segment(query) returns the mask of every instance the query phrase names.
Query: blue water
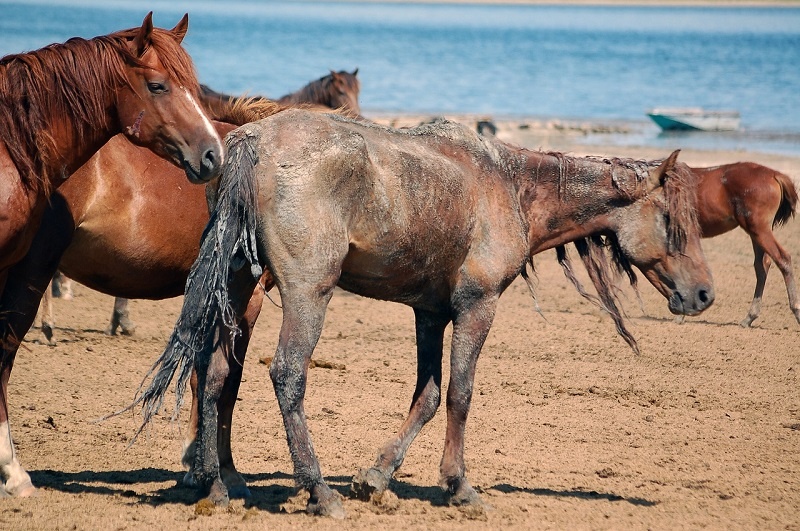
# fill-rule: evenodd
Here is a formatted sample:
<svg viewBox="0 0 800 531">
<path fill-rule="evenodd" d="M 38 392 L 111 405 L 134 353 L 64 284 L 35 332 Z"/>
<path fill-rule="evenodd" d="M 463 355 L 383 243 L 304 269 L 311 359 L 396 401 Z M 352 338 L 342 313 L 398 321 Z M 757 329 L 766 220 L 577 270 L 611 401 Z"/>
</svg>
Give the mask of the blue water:
<svg viewBox="0 0 800 531">
<path fill-rule="evenodd" d="M 0 54 L 26 51 L 75 36 L 90 37 L 139 24 L 148 9 L 153 9 L 155 25 L 171 28 L 185 11 L 190 13 L 190 30 L 184 44 L 192 55 L 202 81 L 218 91 L 281 96 L 332 70 L 360 68 L 362 110 L 368 117 L 370 112 L 457 113 L 614 121 L 632 124 L 633 134 L 614 136 L 614 142 L 707 148 L 756 149 L 800 155 L 800 8 L 600 6 L 520 6 L 328 2 L 92 1 L 0 2 Z M 667 106 L 697 106 L 740 110 L 744 131 L 725 134 L 663 135 L 645 116 L 646 109 Z"/>
</svg>

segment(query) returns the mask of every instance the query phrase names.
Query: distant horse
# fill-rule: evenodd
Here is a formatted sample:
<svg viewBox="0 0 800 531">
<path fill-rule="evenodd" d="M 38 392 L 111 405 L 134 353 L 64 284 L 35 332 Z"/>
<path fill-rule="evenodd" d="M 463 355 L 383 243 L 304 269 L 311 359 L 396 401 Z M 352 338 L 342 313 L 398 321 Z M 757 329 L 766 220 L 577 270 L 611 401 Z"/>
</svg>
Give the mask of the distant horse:
<svg viewBox="0 0 800 531">
<path fill-rule="evenodd" d="M 358 67 L 351 73 L 344 71 L 335 72 L 331 70 L 329 74 L 311 82 L 297 91 L 283 96 L 277 99 L 277 103 L 288 104 L 299 104 L 309 102 L 317 103 L 335 109 L 341 109 L 344 114 L 354 118 L 360 115 L 360 106 L 358 100 L 360 89 L 360 83 L 357 77 Z"/>
<path fill-rule="evenodd" d="M 407 304 L 414 309 L 417 335 L 417 382 L 408 418 L 381 451 L 376 464 L 353 479 L 353 495 L 364 498 L 384 491 L 416 435 L 433 416 L 440 402 L 443 339 L 446 325 L 453 324 L 445 448 L 441 466 L 441 481 L 454 504 L 481 504 L 479 496 L 466 480 L 463 453 L 465 424 L 469 408 L 477 359 L 494 317 L 499 296 L 519 274 L 529 281 L 526 268 L 535 253 L 576 240 L 585 256 L 597 251 L 597 234 L 604 234 L 618 265 L 632 276 L 631 264 L 637 266 L 667 299 L 672 313 L 695 315 L 713 303 L 712 277 L 704 258 L 694 208 L 694 175 L 672 155 L 660 164 L 616 159 L 609 160 L 527 151 L 447 121 L 401 130 L 293 109 L 240 128 L 228 136 L 229 158 L 209 225 L 188 281 L 182 313 L 164 352 L 150 371 L 151 385 L 133 402 L 143 404 L 145 425 L 160 407 L 170 380 L 179 371 L 179 390 L 195 367 L 198 380 L 198 434 L 194 468 L 196 479 L 216 504 L 228 502 L 217 461 L 217 401 L 228 393 L 230 375 L 240 363 L 232 353 L 239 332 L 236 325 L 265 266 L 272 273 L 281 296 L 283 315 L 279 346 L 269 369 L 286 430 L 296 483 L 310 492 L 307 512 L 342 517 L 342 503 L 324 481 L 311 442 L 303 406 L 308 365 L 322 328 L 326 308 L 336 285 L 360 295 Z"/>
<path fill-rule="evenodd" d="M 60 266 L 67 274 L 90 287 L 106 293 L 141 298 L 159 299 L 182 295 L 190 266 L 198 255 L 200 235 L 209 218 L 205 187 L 187 184 L 184 172 L 146 149 L 134 145 L 122 135 L 116 135 L 51 195 L 40 225 L 24 258 L 9 269 L 7 284 L 0 298 L 0 331 L 2 335 L 2 356 L 8 376 L 19 345 L 13 338 L 25 336 L 34 319 L 39 301 L 56 268 Z M 230 106 L 229 112 L 219 117 L 232 123 L 215 122 L 219 134 L 223 135 L 236 127 L 279 110 L 283 107 L 267 101 L 258 103 L 241 102 Z M 26 472 L 13 456 L 13 474 L 3 475 L 8 495 L 21 494 L 7 486 L 27 483 L 25 494 L 34 491 Z M 260 293 L 255 293 L 252 312 L 244 320 L 254 322 L 260 308 Z M 1 382 L 0 395 L 6 396 L 9 382 L 6 378 Z M 195 431 L 190 427 L 187 452 Z M 230 460 L 222 446 L 222 463 Z M 10 426 L 6 424 L 3 431 L 10 434 Z"/>
<path fill-rule="evenodd" d="M 776 226 L 781 225 L 793 217 L 798 200 L 798 194 L 790 177 L 773 169 L 751 162 L 740 162 L 707 168 L 691 168 L 698 177 L 698 217 L 703 238 L 710 238 L 740 227 L 750 236 L 755 256 L 754 261 L 756 284 L 754 295 L 748 314 L 740 323 L 744 328 L 750 326 L 760 313 L 761 301 L 770 264 L 773 260 L 783 275 L 787 290 L 790 308 L 800 324 L 800 308 L 790 255 L 777 241 L 772 230 Z"/>
<path fill-rule="evenodd" d="M 224 150 L 220 137 L 197 102 L 199 86 L 190 57 L 180 45 L 188 27 L 187 15 L 172 30 L 154 29 L 150 12 L 139 27 L 89 39 L 73 38 L 62 44 L 54 44 L 33 52 L 6 56 L 0 59 L 0 214 L 0 290 L 5 294 L 10 268 L 26 255 L 53 191 L 113 136 L 122 131 L 133 143 L 145 146 L 183 168 L 190 182 L 205 182 L 219 175 L 223 162 Z M 4 494 L 24 496 L 34 491 L 29 476 L 18 464 L 10 435 L 6 390 L 15 352 L 24 335 L 7 330 L 7 313 L 0 313 L 0 328 L 4 328 L 0 372 L 0 475 Z"/>
<path fill-rule="evenodd" d="M 360 84 L 357 78 L 358 68 L 351 73 L 344 71 L 334 72 L 310 83 L 294 93 L 282 97 L 279 103 L 286 105 L 317 105 L 332 109 L 339 109 L 345 114 L 352 117 L 360 117 L 360 107 L 358 101 Z M 117 297 L 114 302 L 111 319 L 106 330 L 108 334 L 115 335 L 118 330 L 124 335 L 129 335 L 135 332 L 135 323 L 130 319 L 129 306 L 129 299 Z M 201 85 L 201 98 L 204 105 L 212 115 L 224 115 L 237 97 L 218 92 L 205 85 Z M 45 292 L 42 306 L 42 330 L 48 342 L 54 344 L 53 332 L 54 324 L 52 305 L 50 293 Z M 67 278 L 64 289 L 71 289 Z M 255 100 L 261 99 L 270 101 L 256 95 Z M 74 254 L 79 256 L 80 250 L 76 249 Z"/>
</svg>

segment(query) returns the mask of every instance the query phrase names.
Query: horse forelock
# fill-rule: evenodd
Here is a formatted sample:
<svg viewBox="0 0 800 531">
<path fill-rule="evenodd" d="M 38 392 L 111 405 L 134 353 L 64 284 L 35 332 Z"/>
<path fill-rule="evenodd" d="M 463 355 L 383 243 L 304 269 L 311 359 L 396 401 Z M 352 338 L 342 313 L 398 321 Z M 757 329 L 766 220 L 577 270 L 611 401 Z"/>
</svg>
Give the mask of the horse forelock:
<svg viewBox="0 0 800 531">
<path fill-rule="evenodd" d="M 190 56 L 169 31 L 159 28 L 152 28 L 149 45 L 158 56 L 162 65 L 173 82 L 189 91 L 194 96 L 199 96 L 200 88 L 193 62 Z M 137 34 L 140 30 L 138 27 L 112 33 L 107 36 L 99 37 L 95 39 L 108 39 L 116 42 L 123 57 L 132 64 L 139 66 L 146 67 L 142 60 L 131 53 L 127 45 Z"/>
<path fill-rule="evenodd" d="M 690 233 L 698 234 L 700 230 L 696 210 L 697 200 L 696 196 L 697 182 L 697 176 L 686 164 L 678 162 L 669 169 L 663 183 L 665 198 L 669 215 L 666 226 L 668 250 L 670 254 L 680 254 L 684 251 L 688 242 L 688 237 Z"/>
</svg>

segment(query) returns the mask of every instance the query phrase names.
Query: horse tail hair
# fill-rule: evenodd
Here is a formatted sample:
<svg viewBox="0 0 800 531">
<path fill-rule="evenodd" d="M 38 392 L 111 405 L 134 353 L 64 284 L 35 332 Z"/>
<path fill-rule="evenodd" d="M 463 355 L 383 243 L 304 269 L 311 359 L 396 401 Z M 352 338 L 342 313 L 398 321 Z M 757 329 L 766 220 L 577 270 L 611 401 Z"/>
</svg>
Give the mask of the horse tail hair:
<svg viewBox="0 0 800 531">
<path fill-rule="evenodd" d="M 142 404 L 143 422 L 132 439 L 131 444 L 161 408 L 168 387 L 177 372 L 176 399 L 173 420 L 177 418 L 196 357 L 210 357 L 216 347 L 215 337 L 230 336 L 228 348 L 232 349 L 236 336 L 241 334 L 237 325 L 237 318 L 228 294 L 228 282 L 234 273 L 249 265 L 251 273 L 256 280 L 263 274 L 257 255 L 256 231 L 257 225 L 256 213 L 257 209 L 255 167 L 258 161 L 255 136 L 247 130 L 237 130 L 228 136 L 228 161 L 221 180 L 218 198 L 209 222 L 203 233 L 199 255 L 192 267 L 187 281 L 183 305 L 180 316 L 164 350 L 145 376 L 138 390 L 134 402 L 123 411 Z M 230 334 L 218 334 L 223 326 L 230 330 Z M 142 392 L 147 379 L 151 379 L 149 387 Z"/>
<path fill-rule="evenodd" d="M 782 225 L 794 217 L 798 200 L 798 192 L 792 180 L 789 176 L 779 172 L 775 172 L 773 176 L 780 186 L 782 195 L 780 204 L 773 221 L 773 228 L 777 226 Z"/>
</svg>

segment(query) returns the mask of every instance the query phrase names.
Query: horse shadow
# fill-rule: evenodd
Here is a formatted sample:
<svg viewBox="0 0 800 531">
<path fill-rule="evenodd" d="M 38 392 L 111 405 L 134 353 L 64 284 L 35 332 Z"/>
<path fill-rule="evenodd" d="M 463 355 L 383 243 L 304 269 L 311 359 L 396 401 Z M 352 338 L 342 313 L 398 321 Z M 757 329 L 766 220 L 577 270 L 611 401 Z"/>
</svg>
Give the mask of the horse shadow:
<svg viewBox="0 0 800 531">
<path fill-rule="evenodd" d="M 34 484 L 42 488 L 72 494 L 91 494 L 127 498 L 136 503 L 157 506 L 172 504 L 193 505 L 201 499 L 197 489 L 183 485 L 182 479 L 185 472 L 155 468 L 142 468 L 137 470 L 65 472 L 47 469 L 29 472 Z M 297 494 L 297 488 L 273 482 L 291 480 L 293 475 L 281 472 L 243 474 L 252 495 L 246 502 L 246 506 L 273 513 L 281 512 L 281 507 Z M 611 493 L 581 490 L 557 490 L 546 488 L 526 488 L 503 483 L 479 490 L 492 490 L 507 494 L 516 493 L 563 498 L 575 498 L 583 500 L 603 500 L 615 502 L 626 502 L 632 505 L 648 507 L 654 506 L 659 502 L 637 497 L 626 497 Z M 437 486 L 420 486 L 396 479 L 392 479 L 388 488 L 401 500 L 414 500 L 426 502 L 435 507 L 448 506 L 448 500 L 444 490 Z M 325 478 L 330 487 L 344 497 L 348 498 L 352 476 L 330 476 Z M 140 494 L 127 486 L 172 482 L 170 486 Z"/>
</svg>

